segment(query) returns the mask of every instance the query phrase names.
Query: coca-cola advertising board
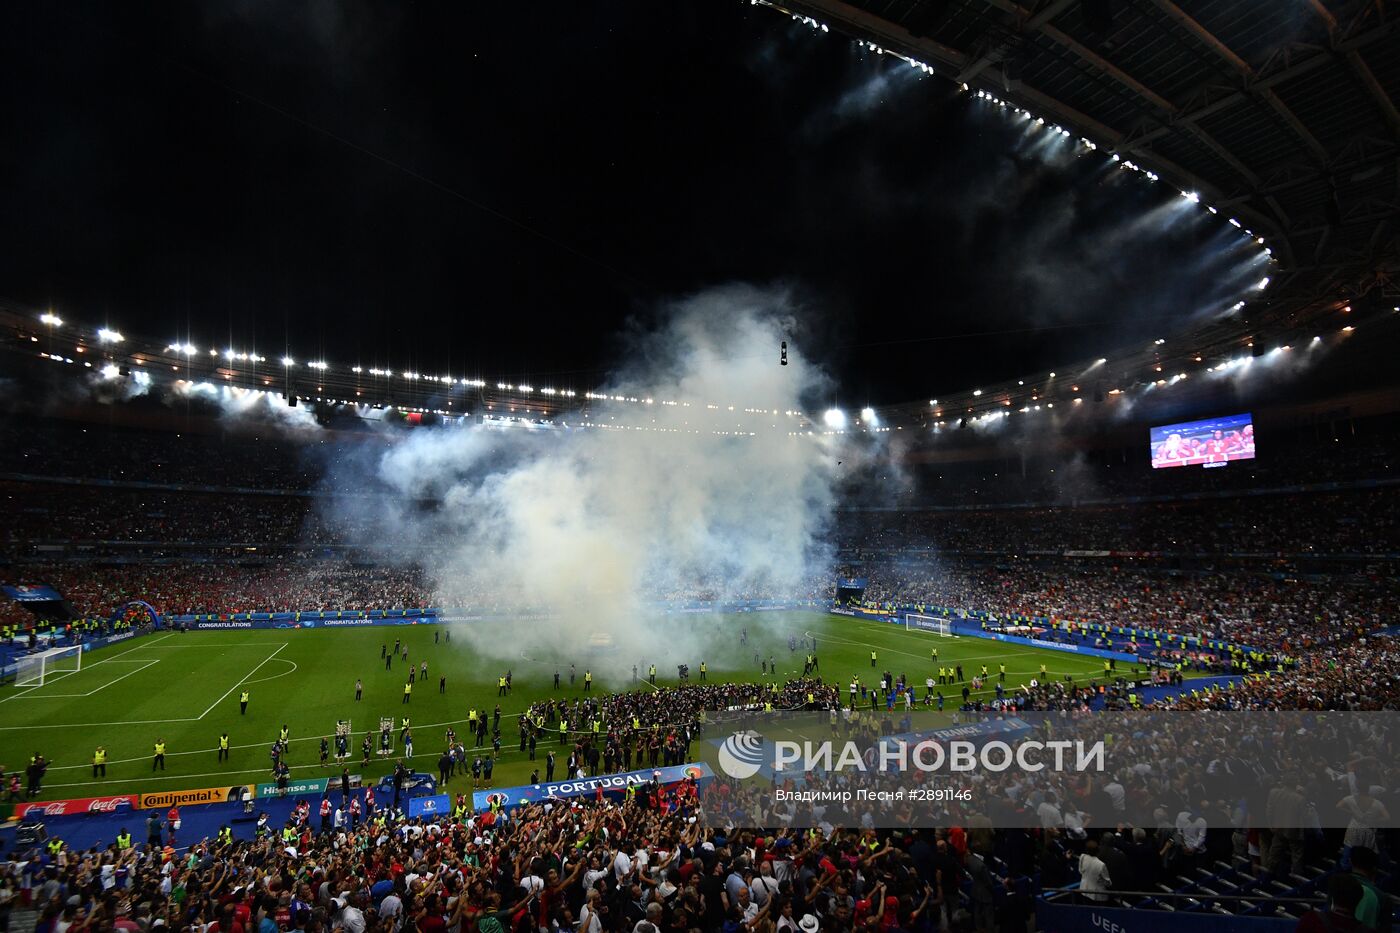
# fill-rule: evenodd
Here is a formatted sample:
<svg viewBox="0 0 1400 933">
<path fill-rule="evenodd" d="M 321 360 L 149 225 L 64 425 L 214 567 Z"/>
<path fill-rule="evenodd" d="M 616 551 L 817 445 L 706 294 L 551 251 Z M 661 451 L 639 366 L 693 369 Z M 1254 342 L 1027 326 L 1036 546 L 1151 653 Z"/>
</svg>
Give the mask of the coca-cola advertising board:
<svg viewBox="0 0 1400 933">
<path fill-rule="evenodd" d="M 138 795 L 122 795 L 116 796 L 98 797 L 23 803 L 17 806 L 15 814 L 18 819 L 28 820 L 91 813 L 109 813 L 124 809 L 134 809 L 138 802 Z"/>
</svg>

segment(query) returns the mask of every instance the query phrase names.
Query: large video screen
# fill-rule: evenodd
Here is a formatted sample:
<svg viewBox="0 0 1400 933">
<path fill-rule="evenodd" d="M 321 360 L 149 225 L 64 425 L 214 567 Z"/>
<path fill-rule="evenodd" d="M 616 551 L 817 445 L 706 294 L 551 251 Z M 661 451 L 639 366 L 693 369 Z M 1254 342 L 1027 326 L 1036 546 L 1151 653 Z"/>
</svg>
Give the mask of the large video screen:
<svg viewBox="0 0 1400 933">
<path fill-rule="evenodd" d="M 1151 463 L 1154 469 L 1189 466 L 1221 467 L 1235 461 L 1253 459 L 1255 455 L 1255 441 L 1251 415 L 1247 413 L 1224 416 L 1203 420 L 1150 428 Z"/>
</svg>

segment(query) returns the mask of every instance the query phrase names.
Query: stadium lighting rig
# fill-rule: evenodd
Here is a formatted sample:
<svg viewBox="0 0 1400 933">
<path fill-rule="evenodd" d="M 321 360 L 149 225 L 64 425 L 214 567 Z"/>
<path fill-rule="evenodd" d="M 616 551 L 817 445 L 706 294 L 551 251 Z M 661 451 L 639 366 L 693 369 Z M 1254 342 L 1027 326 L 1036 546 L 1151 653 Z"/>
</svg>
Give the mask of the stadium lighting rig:
<svg viewBox="0 0 1400 933">
<path fill-rule="evenodd" d="M 396 392 L 390 381 L 404 380 L 416 387 L 425 383 L 443 385 L 449 391 L 481 391 L 494 384 L 497 391 L 537 399 L 538 412 L 525 406 L 525 413 L 562 419 L 571 400 L 614 403 L 642 408 L 658 405 L 794 421 L 804 427 L 813 421 L 804 411 L 764 406 L 706 403 L 617 392 L 599 392 L 470 378 L 354 366 L 339 367 L 323 358 L 301 363 L 290 353 L 271 362 L 280 372 L 268 371 L 269 358 L 247 350 L 203 348 L 182 339 L 163 344 L 131 338 L 108 326 L 86 331 L 68 324 L 50 311 L 36 317 L 48 330 L 49 341 L 73 339 L 77 355 L 85 352 L 87 344 L 104 344 L 106 360 L 94 363 L 46 350 L 38 354 L 42 359 L 67 364 L 80 363 L 107 379 L 130 377 L 142 386 L 155 385 L 166 366 L 175 372 L 194 371 L 206 353 L 221 388 L 283 399 L 289 405 L 302 402 L 350 406 L 364 414 L 377 410 L 436 415 L 467 424 L 463 410 L 450 410 L 463 399 L 443 398 L 438 406 L 389 404 L 393 396 L 374 398 L 375 394 Z M 15 337 L 27 344 L 40 342 L 40 337 L 22 323 L 24 316 L 0 308 L 0 319 L 10 324 Z M 494 415 L 496 421 L 558 427 L 558 422 L 539 417 Z M 294 370 L 314 372 L 318 385 L 313 393 L 293 383 Z M 210 391 L 215 385 L 209 378 L 199 382 L 180 378 L 173 385 Z M 683 433 L 687 430 L 639 425 L 615 425 L 620 429 Z M 711 433 L 745 437 L 758 432 L 723 429 Z M 279 391 L 267 388 L 285 377 L 287 385 Z M 572 418 L 562 426 L 579 426 L 579 419 Z M 361 378 L 366 372 L 372 381 Z"/>
<path fill-rule="evenodd" d="M 1030 120 L 1033 126 L 1067 138 L 1073 135 L 1069 130 L 1044 118 L 1028 109 L 1003 99 L 984 87 L 975 89 L 967 82 L 954 82 L 963 93 L 968 93 L 1009 115 Z M 852 37 L 857 47 L 879 55 L 886 55 L 909 64 L 924 75 L 931 76 L 937 73 L 931 65 L 906 52 L 889 49 L 870 40 Z M 769 0 L 750 0 L 751 5 L 766 7 L 822 33 L 830 33 L 828 25 L 811 16 L 795 12 Z M 1153 183 L 1162 181 L 1158 174 L 1122 157 L 1118 152 L 1109 152 L 1110 162 L 1118 164 L 1121 169 L 1134 171 Z M 1218 215 L 1218 208 L 1204 203 L 1200 192 L 1178 188 L 1181 197 L 1190 204 L 1202 206 L 1212 215 Z M 1229 218 L 1229 223 L 1259 245 L 1265 246 L 1264 238 L 1256 235 L 1235 218 Z M 1086 135 L 1080 135 L 1079 141 L 1086 151 L 1094 152 L 1102 148 Z M 1264 254 L 1271 257 L 1271 251 L 1266 248 Z"/>
</svg>

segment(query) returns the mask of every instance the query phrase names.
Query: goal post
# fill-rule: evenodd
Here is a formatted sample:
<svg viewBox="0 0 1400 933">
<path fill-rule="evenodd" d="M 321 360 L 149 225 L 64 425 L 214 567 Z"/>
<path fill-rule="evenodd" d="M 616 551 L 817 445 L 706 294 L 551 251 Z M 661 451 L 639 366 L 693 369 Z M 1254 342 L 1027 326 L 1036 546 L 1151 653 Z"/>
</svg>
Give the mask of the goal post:
<svg viewBox="0 0 1400 933">
<path fill-rule="evenodd" d="M 955 637 L 951 627 L 951 621 L 946 618 L 911 612 L 904 615 L 905 626 L 908 631 L 918 631 L 948 637 Z"/>
<path fill-rule="evenodd" d="M 19 687 L 39 687 L 60 676 L 75 673 L 80 670 L 83 652 L 81 644 L 59 648 L 54 648 L 36 652 L 17 658 L 15 662 L 15 677 L 14 686 Z"/>
</svg>

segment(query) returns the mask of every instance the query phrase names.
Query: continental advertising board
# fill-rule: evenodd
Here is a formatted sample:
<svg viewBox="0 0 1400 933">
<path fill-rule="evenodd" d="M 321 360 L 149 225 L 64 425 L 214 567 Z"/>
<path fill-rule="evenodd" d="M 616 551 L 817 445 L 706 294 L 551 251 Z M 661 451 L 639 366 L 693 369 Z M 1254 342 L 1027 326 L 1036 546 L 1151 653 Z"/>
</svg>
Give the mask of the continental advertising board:
<svg viewBox="0 0 1400 933">
<path fill-rule="evenodd" d="M 189 790 L 177 790 L 140 794 L 137 806 L 142 809 L 166 809 L 172 806 L 183 806 L 247 800 L 255 796 L 254 786 L 239 785 Z"/>
</svg>

